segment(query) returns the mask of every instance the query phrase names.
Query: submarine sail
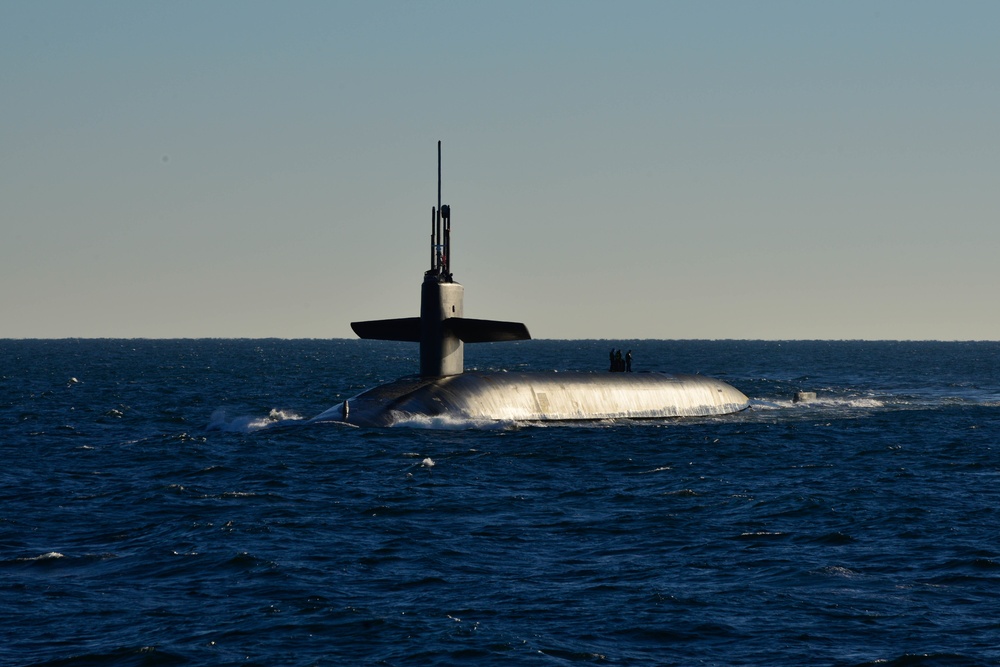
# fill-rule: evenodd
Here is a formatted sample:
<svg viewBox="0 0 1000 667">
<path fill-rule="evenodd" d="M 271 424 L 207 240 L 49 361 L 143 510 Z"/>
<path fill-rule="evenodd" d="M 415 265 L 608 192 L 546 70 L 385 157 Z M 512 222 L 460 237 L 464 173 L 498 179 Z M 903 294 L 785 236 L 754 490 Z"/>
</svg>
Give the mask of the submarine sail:
<svg viewBox="0 0 1000 667">
<path fill-rule="evenodd" d="M 389 426 L 418 417 L 441 417 L 478 422 L 648 419 L 729 414 L 746 409 L 750 402 L 742 392 L 719 380 L 696 375 L 675 375 L 664 373 L 464 373 L 464 344 L 531 339 L 524 323 L 464 318 L 464 287 L 455 281 L 451 271 L 451 207 L 441 204 L 441 145 L 438 141 L 438 199 L 431 216 L 430 268 L 423 275 L 419 316 L 350 323 L 353 330 L 360 338 L 420 343 L 420 374 L 376 387 L 347 400 L 316 418 L 338 420 L 361 426 Z"/>
<path fill-rule="evenodd" d="M 461 374 L 464 369 L 464 343 L 508 341 L 530 339 L 530 334 L 523 323 L 475 319 L 464 319 L 463 314 L 464 288 L 454 280 L 450 268 L 450 239 L 451 225 L 450 206 L 441 204 L 441 141 L 438 145 L 438 203 L 432 210 L 431 223 L 431 267 L 425 272 L 421 290 L 420 317 L 352 322 L 351 327 L 360 338 L 371 339 L 418 342 L 420 346 L 420 376 L 425 377 L 440 377 Z"/>
</svg>

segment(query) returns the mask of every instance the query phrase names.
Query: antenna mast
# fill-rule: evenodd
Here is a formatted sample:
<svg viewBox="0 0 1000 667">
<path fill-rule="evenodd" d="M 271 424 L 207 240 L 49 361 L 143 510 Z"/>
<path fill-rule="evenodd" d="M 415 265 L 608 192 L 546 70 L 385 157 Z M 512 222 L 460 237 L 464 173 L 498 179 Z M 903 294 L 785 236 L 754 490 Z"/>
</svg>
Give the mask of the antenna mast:
<svg viewBox="0 0 1000 667">
<path fill-rule="evenodd" d="M 432 260 L 430 273 L 438 276 L 441 282 L 452 282 L 452 276 L 450 270 L 450 206 L 441 204 L 442 170 L 441 143 L 439 139 L 438 144 L 438 174 L 437 207 L 432 209 L 432 227 L 431 240 Z"/>
</svg>

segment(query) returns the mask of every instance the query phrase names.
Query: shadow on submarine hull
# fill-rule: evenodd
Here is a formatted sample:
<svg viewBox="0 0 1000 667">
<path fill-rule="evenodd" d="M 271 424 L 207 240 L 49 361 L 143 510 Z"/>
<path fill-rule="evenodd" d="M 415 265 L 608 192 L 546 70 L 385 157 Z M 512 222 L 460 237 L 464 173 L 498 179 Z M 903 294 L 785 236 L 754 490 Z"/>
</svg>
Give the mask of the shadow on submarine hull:
<svg viewBox="0 0 1000 667">
<path fill-rule="evenodd" d="M 658 419 L 678 417 L 722 415 L 741 411 L 749 407 L 749 400 L 744 394 L 727 383 L 699 375 L 676 375 L 657 372 L 633 374 L 570 372 L 537 373 L 533 372 L 489 373 L 467 372 L 453 376 L 430 378 L 416 376 L 406 377 L 364 392 L 331 409 L 323 417 L 365 427 L 387 427 L 416 416 L 428 418 L 443 417 L 472 423 L 574 421 L 617 419 Z"/>
</svg>

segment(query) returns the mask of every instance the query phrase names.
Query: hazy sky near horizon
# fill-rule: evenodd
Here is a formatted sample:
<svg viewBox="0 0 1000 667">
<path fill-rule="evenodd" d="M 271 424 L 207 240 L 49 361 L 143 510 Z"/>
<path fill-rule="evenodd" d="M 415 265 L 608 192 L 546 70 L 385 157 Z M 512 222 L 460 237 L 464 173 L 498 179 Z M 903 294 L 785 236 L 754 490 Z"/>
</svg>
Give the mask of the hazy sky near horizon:
<svg viewBox="0 0 1000 667">
<path fill-rule="evenodd" d="M 444 141 L 444 201 L 453 207 L 453 274 L 465 287 L 466 316 L 523 321 L 537 338 L 1000 339 L 1000 261 L 1000 2 L 895 1 L 503 2 L 70 2 L 0 1 L 0 221 L 0 337 L 352 337 L 349 321 L 417 315 L 422 272 L 428 267 L 430 214 L 436 199 L 436 141 Z"/>
</svg>

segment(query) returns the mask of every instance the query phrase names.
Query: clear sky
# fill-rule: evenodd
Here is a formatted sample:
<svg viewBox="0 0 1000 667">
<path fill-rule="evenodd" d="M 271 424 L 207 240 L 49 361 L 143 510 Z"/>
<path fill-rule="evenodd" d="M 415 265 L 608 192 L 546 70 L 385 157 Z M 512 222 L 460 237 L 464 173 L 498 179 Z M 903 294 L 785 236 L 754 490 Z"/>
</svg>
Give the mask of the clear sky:
<svg viewBox="0 0 1000 667">
<path fill-rule="evenodd" d="M 352 337 L 351 320 L 417 315 L 422 272 L 429 267 L 430 208 L 436 203 L 436 141 L 444 143 L 444 201 L 453 207 L 453 274 L 466 288 L 466 316 L 524 321 L 537 338 L 1000 339 L 1000 2 L 561 1 L 445 2 L 182 2 L 0 0 L 0 337 Z"/>
</svg>

